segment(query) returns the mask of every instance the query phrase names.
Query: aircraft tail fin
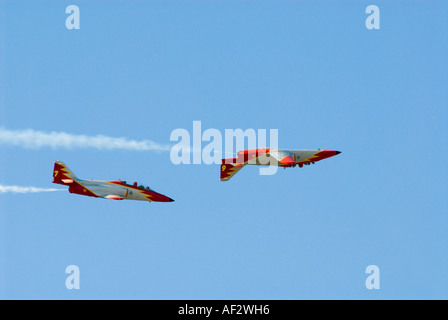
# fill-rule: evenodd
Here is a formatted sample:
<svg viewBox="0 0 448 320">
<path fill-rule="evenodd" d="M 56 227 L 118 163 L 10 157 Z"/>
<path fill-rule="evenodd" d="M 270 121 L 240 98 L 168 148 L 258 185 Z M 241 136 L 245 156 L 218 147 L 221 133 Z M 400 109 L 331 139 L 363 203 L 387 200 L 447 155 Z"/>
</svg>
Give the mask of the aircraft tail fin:
<svg viewBox="0 0 448 320">
<path fill-rule="evenodd" d="M 73 172 L 68 168 L 64 162 L 57 160 L 54 165 L 53 178 L 53 183 L 61 184 L 66 185 L 73 183 L 75 181 L 79 180 Z"/>
<path fill-rule="evenodd" d="M 222 159 L 221 170 L 220 180 L 222 181 L 226 181 L 233 177 L 237 172 L 243 168 L 245 164 L 236 163 L 238 159 L 239 158 L 234 158 L 232 159 Z"/>
</svg>

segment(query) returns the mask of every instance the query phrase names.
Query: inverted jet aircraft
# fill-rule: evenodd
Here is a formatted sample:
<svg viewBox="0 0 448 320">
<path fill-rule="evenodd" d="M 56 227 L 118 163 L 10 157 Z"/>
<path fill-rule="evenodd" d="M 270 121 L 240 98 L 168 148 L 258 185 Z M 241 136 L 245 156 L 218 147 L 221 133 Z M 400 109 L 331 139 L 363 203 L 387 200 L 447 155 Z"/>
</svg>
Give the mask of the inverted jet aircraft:
<svg viewBox="0 0 448 320">
<path fill-rule="evenodd" d="M 340 153 L 340 151 L 324 150 L 305 150 L 261 148 L 259 149 L 247 150 L 239 151 L 237 158 L 232 158 L 222 159 L 220 181 L 226 181 L 230 179 L 240 170 L 246 165 L 262 165 L 284 167 L 293 167 L 313 164 L 318 161 L 334 156 Z"/>
<path fill-rule="evenodd" d="M 112 181 L 86 180 L 82 180 L 76 177 L 70 169 L 61 161 L 56 161 L 54 165 L 53 178 L 53 183 L 69 186 L 69 192 L 82 195 L 101 198 L 119 200 L 134 200 L 162 202 L 173 202 L 174 200 L 164 195 L 158 193 L 148 187 L 142 185 L 138 185 L 136 181 L 131 185 L 122 180 Z"/>
</svg>

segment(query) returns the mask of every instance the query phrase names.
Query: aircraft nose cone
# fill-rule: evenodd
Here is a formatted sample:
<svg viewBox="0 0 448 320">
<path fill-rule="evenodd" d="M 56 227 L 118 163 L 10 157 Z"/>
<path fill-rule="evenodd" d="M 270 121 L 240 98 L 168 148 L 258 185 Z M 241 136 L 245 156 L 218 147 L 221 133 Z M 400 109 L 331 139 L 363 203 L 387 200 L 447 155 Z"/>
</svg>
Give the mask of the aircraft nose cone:
<svg viewBox="0 0 448 320">
<path fill-rule="evenodd" d="M 330 150 L 331 151 L 327 151 L 327 157 L 331 157 L 337 155 L 341 153 L 340 151 Z"/>
<path fill-rule="evenodd" d="M 158 199 L 159 202 L 174 202 L 174 199 L 171 198 L 166 196 L 160 196 Z"/>
<path fill-rule="evenodd" d="M 314 160 L 317 161 L 328 158 L 332 157 L 341 153 L 340 151 L 328 150 L 321 150 L 323 151 L 319 151 L 316 155 L 318 158 Z"/>
<path fill-rule="evenodd" d="M 150 194 L 149 199 L 150 201 L 161 202 L 173 202 L 175 201 L 171 198 L 167 196 L 160 194 L 156 192 L 151 192 L 151 196 Z"/>
</svg>

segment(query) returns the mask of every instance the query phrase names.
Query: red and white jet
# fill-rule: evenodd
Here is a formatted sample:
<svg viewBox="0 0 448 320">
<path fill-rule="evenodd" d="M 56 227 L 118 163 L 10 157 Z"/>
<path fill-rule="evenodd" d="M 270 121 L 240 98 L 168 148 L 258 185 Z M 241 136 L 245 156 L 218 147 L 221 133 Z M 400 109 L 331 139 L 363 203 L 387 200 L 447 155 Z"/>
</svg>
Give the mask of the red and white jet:
<svg viewBox="0 0 448 320">
<path fill-rule="evenodd" d="M 339 151 L 327 150 L 305 150 L 283 149 L 277 149 L 261 148 L 259 149 L 247 150 L 239 151 L 237 158 L 222 159 L 221 170 L 221 181 L 226 181 L 230 179 L 240 170 L 246 165 L 262 165 L 284 167 L 292 167 L 313 164 L 318 161 L 334 156 L 342 152 Z"/>
<path fill-rule="evenodd" d="M 53 183 L 69 186 L 69 192 L 86 196 L 118 200 L 133 200 L 163 202 L 173 202 L 174 200 L 164 195 L 158 193 L 145 186 L 137 184 L 135 181 L 133 185 L 128 184 L 124 181 L 119 180 L 115 181 L 83 180 L 76 177 L 70 169 L 61 161 L 56 161 L 54 165 L 53 178 Z"/>
</svg>

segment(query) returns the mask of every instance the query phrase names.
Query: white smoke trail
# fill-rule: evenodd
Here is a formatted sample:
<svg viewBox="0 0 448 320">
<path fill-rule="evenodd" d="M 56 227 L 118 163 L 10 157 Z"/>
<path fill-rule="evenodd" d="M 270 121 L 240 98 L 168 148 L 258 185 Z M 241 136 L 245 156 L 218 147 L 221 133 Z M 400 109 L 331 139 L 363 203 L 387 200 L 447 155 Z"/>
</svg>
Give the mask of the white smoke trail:
<svg viewBox="0 0 448 320">
<path fill-rule="evenodd" d="M 10 186 L 0 185 L 0 193 L 32 193 L 45 192 L 64 191 L 63 189 L 45 188 L 32 187 L 14 186 L 15 185 Z"/>
<path fill-rule="evenodd" d="M 92 136 L 71 134 L 63 132 L 52 132 L 48 133 L 31 129 L 23 130 L 10 130 L 0 127 L 0 144 L 18 146 L 30 149 L 38 149 L 44 147 L 73 149 L 74 148 L 93 148 L 101 150 L 109 150 L 116 149 L 140 151 L 170 151 L 171 145 L 160 144 L 149 140 L 144 140 L 138 141 L 125 138 L 117 138 L 101 135 Z"/>
</svg>

